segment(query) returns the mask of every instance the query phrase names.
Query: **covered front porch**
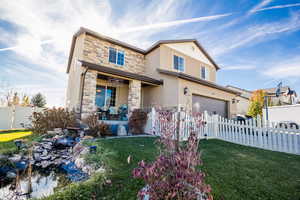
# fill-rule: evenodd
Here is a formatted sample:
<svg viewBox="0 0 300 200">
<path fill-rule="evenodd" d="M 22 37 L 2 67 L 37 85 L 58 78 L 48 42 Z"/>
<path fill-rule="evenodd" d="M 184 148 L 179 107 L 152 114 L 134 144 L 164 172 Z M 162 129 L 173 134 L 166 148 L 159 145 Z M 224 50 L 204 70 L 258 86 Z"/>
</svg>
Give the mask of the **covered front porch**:
<svg viewBox="0 0 300 200">
<path fill-rule="evenodd" d="M 143 98 L 142 93 L 143 87 L 147 86 L 139 81 L 123 79 L 115 76 L 100 74 L 98 72 L 97 76 L 96 89 L 95 104 L 99 118 L 99 120 L 116 121 L 128 121 L 128 116 L 129 110 L 131 111 L 137 108 L 141 108 Z"/>
<path fill-rule="evenodd" d="M 99 120 L 112 121 L 127 121 L 130 113 L 135 109 L 143 107 L 144 95 L 146 88 L 153 87 L 158 87 L 162 82 L 143 75 L 136 74 L 112 68 L 88 63 L 82 63 L 87 66 L 87 70 L 85 76 L 81 109 L 82 109 L 81 115 L 82 119 L 86 117 L 90 114 L 95 112 L 98 114 Z"/>
</svg>

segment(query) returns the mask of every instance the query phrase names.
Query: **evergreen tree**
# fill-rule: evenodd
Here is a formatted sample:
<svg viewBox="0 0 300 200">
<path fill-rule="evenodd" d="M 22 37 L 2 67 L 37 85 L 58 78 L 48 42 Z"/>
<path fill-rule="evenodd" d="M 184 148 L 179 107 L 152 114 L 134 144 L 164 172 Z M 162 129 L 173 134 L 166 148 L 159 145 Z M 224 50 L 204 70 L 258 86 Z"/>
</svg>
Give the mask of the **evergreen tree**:
<svg viewBox="0 0 300 200">
<path fill-rule="evenodd" d="M 38 93 L 32 97 L 31 103 L 33 106 L 40 107 L 44 107 L 46 104 L 46 100 L 44 96 L 40 93 Z"/>
</svg>

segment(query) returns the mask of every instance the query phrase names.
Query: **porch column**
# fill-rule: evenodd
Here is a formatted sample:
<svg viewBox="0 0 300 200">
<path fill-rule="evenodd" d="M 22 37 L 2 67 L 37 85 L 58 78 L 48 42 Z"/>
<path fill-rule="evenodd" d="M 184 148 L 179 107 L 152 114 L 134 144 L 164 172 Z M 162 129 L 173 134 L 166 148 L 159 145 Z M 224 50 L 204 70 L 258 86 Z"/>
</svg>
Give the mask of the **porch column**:
<svg viewBox="0 0 300 200">
<path fill-rule="evenodd" d="M 86 118 L 88 115 L 95 111 L 96 111 L 96 107 L 95 102 L 96 94 L 97 76 L 97 72 L 95 71 L 88 71 L 86 74 L 83 92 L 82 110 L 82 114 L 81 115 L 82 119 Z"/>
<path fill-rule="evenodd" d="M 141 102 L 141 81 L 135 80 L 132 80 L 130 81 L 129 82 L 128 102 L 128 108 L 130 114 L 134 109 L 140 108 Z"/>
</svg>

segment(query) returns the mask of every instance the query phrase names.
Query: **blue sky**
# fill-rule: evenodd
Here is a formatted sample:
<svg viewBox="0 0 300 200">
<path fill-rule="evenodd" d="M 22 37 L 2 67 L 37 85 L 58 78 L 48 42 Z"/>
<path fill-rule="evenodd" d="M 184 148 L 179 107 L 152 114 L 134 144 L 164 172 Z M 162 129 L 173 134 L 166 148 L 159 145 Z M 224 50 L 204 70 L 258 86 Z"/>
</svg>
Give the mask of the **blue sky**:
<svg viewBox="0 0 300 200">
<path fill-rule="evenodd" d="M 66 66 L 72 35 L 82 26 L 121 40 L 145 49 L 158 40 L 171 39 L 196 38 L 209 53 L 221 68 L 217 75 L 217 83 L 224 85 L 232 85 L 251 90 L 262 88 L 275 87 L 281 80 L 286 85 L 291 86 L 300 94 L 300 0 L 175 0 L 146 1 L 138 0 L 91 0 L 87 1 L 79 0 L 41 0 L 1 0 L 0 7 L 0 97 L 9 87 L 24 94 L 32 95 L 40 91 L 46 95 L 49 106 L 57 106 L 64 105 L 67 82 Z"/>
</svg>

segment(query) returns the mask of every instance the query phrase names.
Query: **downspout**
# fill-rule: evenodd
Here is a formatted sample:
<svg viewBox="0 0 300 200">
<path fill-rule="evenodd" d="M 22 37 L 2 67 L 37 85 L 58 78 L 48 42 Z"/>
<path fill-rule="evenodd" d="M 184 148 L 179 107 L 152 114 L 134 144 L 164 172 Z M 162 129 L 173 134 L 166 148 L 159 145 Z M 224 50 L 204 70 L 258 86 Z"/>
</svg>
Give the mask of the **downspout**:
<svg viewBox="0 0 300 200">
<path fill-rule="evenodd" d="M 82 111 L 82 107 L 84 92 L 85 80 L 86 74 L 88 70 L 88 67 L 86 67 L 86 70 L 81 74 L 82 80 L 81 92 L 80 107 L 80 114 L 79 119 L 81 119 Z"/>
</svg>

